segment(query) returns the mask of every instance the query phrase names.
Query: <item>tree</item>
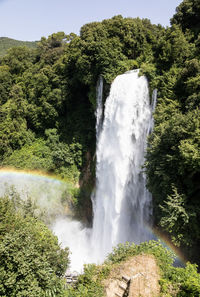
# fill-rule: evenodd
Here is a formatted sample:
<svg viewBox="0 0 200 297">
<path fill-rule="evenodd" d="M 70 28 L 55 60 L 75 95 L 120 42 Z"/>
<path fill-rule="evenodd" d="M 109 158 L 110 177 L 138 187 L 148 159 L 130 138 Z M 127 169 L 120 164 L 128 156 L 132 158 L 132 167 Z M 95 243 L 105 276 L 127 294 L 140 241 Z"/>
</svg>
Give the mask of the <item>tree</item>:
<svg viewBox="0 0 200 297">
<path fill-rule="evenodd" d="M 172 66 L 173 64 L 179 67 L 184 65 L 185 61 L 190 57 L 193 57 L 194 52 L 195 48 L 193 43 L 188 42 L 187 38 L 186 37 L 178 25 L 173 25 L 172 27 L 168 28 L 167 29 L 165 33 L 160 37 L 156 46 L 155 47 L 155 62 L 160 68 L 162 72 L 168 71 Z"/>
<path fill-rule="evenodd" d="M 28 216 L 23 217 L 23 215 L 16 211 L 12 200 L 6 197 L 0 199 L 0 213 L 1 217 L 0 226 L 0 235 L 1 239 L 0 246 L 0 277 L 1 281 L 0 286 L 0 296 L 22 296 L 31 296 L 33 297 L 38 296 L 42 297 L 49 296 L 63 296 L 64 287 L 61 279 L 69 263 L 68 256 L 68 249 L 63 250 L 59 247 L 57 239 L 44 224 L 35 219 Z"/>
<path fill-rule="evenodd" d="M 17 76 L 22 74 L 25 70 L 29 69 L 33 62 L 35 58 L 35 50 L 27 48 L 28 47 L 22 46 L 20 47 L 14 47 L 8 50 L 8 54 L 2 58 L 2 64 L 5 65 L 9 66 L 10 71 L 12 75 Z"/>
<path fill-rule="evenodd" d="M 171 20 L 171 24 L 179 24 L 185 33 L 187 29 L 189 29 L 194 33 L 195 37 L 197 37 L 200 31 L 200 25 L 199 21 L 200 17 L 200 4 L 199 0 L 184 0 L 176 9 L 176 13 Z"/>
<path fill-rule="evenodd" d="M 9 94 L 10 89 L 12 85 L 12 76 L 9 70 L 9 67 L 7 66 L 0 66 L 0 105 L 3 105 L 8 100 Z"/>
<path fill-rule="evenodd" d="M 171 234 L 172 240 L 175 244 L 179 245 L 184 242 L 187 245 L 191 244 L 188 240 L 188 233 L 190 222 L 190 216 L 192 216 L 192 214 L 187 211 L 186 202 L 186 197 L 183 196 L 185 195 L 180 195 L 175 187 L 172 187 L 172 192 L 173 190 L 172 196 L 168 195 L 167 200 L 160 206 L 161 208 L 162 215 L 161 219 L 160 224 L 163 228 Z"/>
<path fill-rule="evenodd" d="M 9 98 L 6 103 L 0 106 L 0 148 L 1 158 L 5 154 L 10 155 L 13 150 L 21 148 L 25 143 L 31 141 L 34 137 L 31 131 L 27 129 L 26 112 L 26 102 L 22 88 L 20 84 L 15 84 L 17 85 L 13 85 L 10 91 Z"/>
</svg>

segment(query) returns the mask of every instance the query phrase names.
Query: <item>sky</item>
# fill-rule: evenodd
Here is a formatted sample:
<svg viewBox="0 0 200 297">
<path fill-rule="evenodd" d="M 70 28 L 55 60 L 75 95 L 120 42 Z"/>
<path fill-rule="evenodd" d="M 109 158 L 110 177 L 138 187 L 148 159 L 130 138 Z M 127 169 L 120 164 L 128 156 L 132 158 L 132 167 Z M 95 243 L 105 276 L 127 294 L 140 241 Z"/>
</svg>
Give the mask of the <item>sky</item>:
<svg viewBox="0 0 200 297">
<path fill-rule="evenodd" d="M 10 37 L 18 40 L 31 41 L 40 40 L 42 36 L 48 37 L 51 34 L 59 31 L 63 31 L 67 34 L 72 32 L 79 34 L 80 29 L 84 24 L 95 21 L 100 21 L 120 14 L 124 17 L 137 17 L 150 19 L 153 24 L 160 24 L 164 26 L 169 26 L 169 21 L 175 12 L 176 7 L 183 1 L 179 0 L 98 0 L 100 1 L 92 0 L 0 0 L 0 37 Z"/>
</svg>

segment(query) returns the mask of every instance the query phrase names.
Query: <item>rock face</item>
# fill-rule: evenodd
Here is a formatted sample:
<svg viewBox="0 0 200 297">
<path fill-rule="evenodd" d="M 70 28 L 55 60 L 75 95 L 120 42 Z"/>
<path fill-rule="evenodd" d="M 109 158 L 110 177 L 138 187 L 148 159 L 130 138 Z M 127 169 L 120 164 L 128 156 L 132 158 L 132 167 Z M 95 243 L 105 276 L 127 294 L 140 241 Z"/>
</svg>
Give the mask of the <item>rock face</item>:
<svg viewBox="0 0 200 297">
<path fill-rule="evenodd" d="M 105 290 L 105 296 L 108 297 L 155 297 L 159 296 L 160 291 L 159 280 L 160 278 L 159 269 L 156 263 L 155 257 L 151 255 L 139 255 L 134 257 L 133 257 L 126 261 L 120 264 L 112 270 L 108 279 L 104 282 Z"/>
</svg>

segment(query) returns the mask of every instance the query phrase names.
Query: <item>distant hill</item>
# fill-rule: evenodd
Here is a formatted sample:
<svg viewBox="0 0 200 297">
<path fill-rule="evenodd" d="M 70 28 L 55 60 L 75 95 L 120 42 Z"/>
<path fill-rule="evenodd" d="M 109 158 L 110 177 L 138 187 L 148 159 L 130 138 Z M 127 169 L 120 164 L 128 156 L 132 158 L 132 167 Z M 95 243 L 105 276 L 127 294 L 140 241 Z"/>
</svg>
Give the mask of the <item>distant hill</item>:
<svg viewBox="0 0 200 297">
<path fill-rule="evenodd" d="M 9 48 L 11 48 L 17 46 L 26 46 L 30 48 L 35 48 L 37 46 L 37 42 L 35 41 L 32 42 L 28 41 L 21 41 L 13 39 L 6 37 L 0 37 L 0 57 L 4 56 Z"/>
</svg>

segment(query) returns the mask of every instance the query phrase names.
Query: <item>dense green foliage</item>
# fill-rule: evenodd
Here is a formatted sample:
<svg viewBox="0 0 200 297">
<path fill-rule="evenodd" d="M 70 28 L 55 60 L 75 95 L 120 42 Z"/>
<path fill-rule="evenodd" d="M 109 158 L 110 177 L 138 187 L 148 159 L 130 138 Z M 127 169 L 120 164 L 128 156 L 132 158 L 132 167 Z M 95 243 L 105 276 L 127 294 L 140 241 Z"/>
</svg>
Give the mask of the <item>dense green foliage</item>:
<svg viewBox="0 0 200 297">
<path fill-rule="evenodd" d="M 176 296 L 199 296 L 200 292 L 200 276 L 197 272 L 197 266 L 189 263 L 188 262 L 185 268 L 177 268 L 172 265 L 174 258 L 173 252 L 164 248 L 161 242 L 153 241 L 148 241 L 150 242 L 145 242 L 138 245 L 127 243 L 118 245 L 108 257 L 108 263 L 120 263 L 120 262 L 128 259 L 129 257 L 141 254 L 150 254 L 155 256 L 157 263 L 160 268 L 161 280 L 160 278 L 161 292 L 161 296 L 169 297 Z"/>
<path fill-rule="evenodd" d="M 152 25 L 149 20 L 132 19 L 117 16 L 99 23 L 87 24 L 81 28 L 80 37 L 74 34 L 66 35 L 62 32 L 41 39 L 35 51 L 24 47 L 13 48 L 9 50 L 7 55 L 1 59 L 0 70 L 0 89 L 1 93 L 0 100 L 0 165 L 26 169 L 38 169 L 55 173 L 76 183 L 81 179 L 83 187 L 80 191 L 76 204 L 78 209 L 82 208 L 86 209 L 86 216 L 91 218 L 91 209 L 90 192 L 95 179 L 87 176 L 87 167 L 93 168 L 95 147 L 96 143 L 95 136 L 95 127 L 96 83 L 100 73 L 103 77 L 105 82 L 105 96 L 109 89 L 109 85 L 116 75 L 139 66 L 145 61 L 151 61 L 154 47 L 157 43 L 159 36 L 164 30 L 161 26 Z M 89 153 L 90 158 L 86 158 Z"/>
<path fill-rule="evenodd" d="M 1 75 L 1 107 L 0 134 L 1 154 L 2 166 L 13 166 L 18 168 L 39 169 L 59 174 L 64 177 L 77 181 L 82 163 L 82 156 L 85 149 L 87 139 L 83 138 L 82 131 L 87 128 L 89 120 L 85 126 L 81 120 L 87 110 L 87 106 L 80 106 L 78 102 L 75 102 L 76 108 L 67 98 L 67 90 L 66 83 L 63 79 L 62 75 L 61 64 L 57 61 L 64 52 L 64 41 L 61 42 L 65 36 L 62 32 L 54 35 L 47 40 L 42 39 L 36 51 L 30 50 L 22 47 L 10 49 L 9 53 L 2 59 L 1 66 L 2 70 Z M 89 138 L 89 132 L 86 137 Z"/>
<path fill-rule="evenodd" d="M 61 278 L 63 275 L 69 263 L 68 256 L 68 249 L 63 250 L 59 247 L 57 239 L 43 223 L 31 216 L 31 209 L 29 204 L 22 202 L 18 196 L 14 195 L 10 198 L 6 197 L 0 199 L 0 295 L 5 297 L 12 296 L 34 296 L 32 297 L 39 296 L 63 296 L 64 292 L 64 285 Z"/>
<path fill-rule="evenodd" d="M 21 41 L 13 39 L 6 37 L 0 37 L 0 57 L 4 56 L 7 52 L 7 50 L 13 47 L 20 46 L 25 46 L 31 48 L 36 48 L 37 44 L 37 42 Z"/>
<path fill-rule="evenodd" d="M 39 168 L 47 171 L 54 172 L 77 181 L 80 173 L 86 164 L 86 152 L 90 151 L 93 156 L 95 148 L 95 120 L 94 113 L 95 109 L 96 83 L 100 73 L 108 86 L 116 75 L 139 66 L 145 61 L 153 61 L 153 49 L 157 43 L 160 35 L 164 30 L 161 26 L 151 25 L 150 20 L 130 19 L 117 16 L 99 23 L 88 24 L 82 27 L 78 37 L 74 34 L 66 35 L 62 32 L 51 35 L 48 39 L 42 38 L 38 45 L 36 50 L 20 47 L 11 48 L 1 60 L 0 69 L 1 94 L 0 99 L 0 157 L 1 165 L 32 169 Z M 105 87 L 105 92 L 109 88 Z"/>
<path fill-rule="evenodd" d="M 198 1 L 184 0 L 177 9 L 177 12 L 172 19 L 172 27 L 167 29 L 165 34 L 159 41 L 158 47 L 159 51 L 153 67 L 149 69 L 145 66 L 143 72 L 150 76 L 152 87 L 158 87 L 158 102 L 154 117 L 155 119 L 155 126 L 153 134 L 150 136 L 148 149 L 146 166 L 148 179 L 148 186 L 153 195 L 154 211 L 155 223 L 171 234 L 171 237 L 175 244 L 180 245 L 185 249 L 192 259 L 199 263 L 199 257 L 198 253 L 200 241 L 200 219 L 199 215 L 200 211 L 200 188 L 199 184 L 200 174 L 200 90 L 199 86 L 200 70 L 199 39 L 198 35 L 199 31 L 199 23 L 198 21 L 200 13 Z M 189 21 L 192 17 L 193 22 Z"/>
<path fill-rule="evenodd" d="M 174 24 L 179 24 L 185 33 L 187 29 L 188 29 L 192 31 L 194 34 L 196 38 L 200 32 L 200 25 L 199 21 L 200 15 L 200 4 L 198 0 L 185 0 L 177 7 L 176 12 L 176 13 L 171 20 L 171 23 Z"/>
<path fill-rule="evenodd" d="M 105 267 L 97 266 L 94 264 L 89 264 L 84 267 L 84 272 L 83 274 L 79 276 L 78 281 L 74 287 L 69 286 L 66 291 L 66 297 L 102 297 L 104 296 L 104 292 L 102 284 L 102 280 L 106 278 L 108 276 L 109 272 L 109 267 Z"/>
<path fill-rule="evenodd" d="M 148 241 L 150 242 L 145 242 L 138 245 L 126 243 L 127 244 L 121 244 L 114 248 L 112 253 L 108 255 L 107 259 L 102 266 L 98 266 L 91 264 L 85 266 L 84 274 L 80 276 L 76 285 L 74 288 L 69 288 L 66 297 L 103 297 L 104 295 L 103 280 L 109 277 L 110 272 L 115 266 L 129 259 L 129 258 L 137 255 L 146 254 L 154 255 L 160 270 L 160 283 L 161 289 L 160 296 L 167 297 L 179 296 L 180 297 L 185 296 L 198 297 L 200 294 L 200 276 L 197 272 L 197 266 L 188 263 L 185 268 L 176 268 L 172 266 L 174 256 L 172 252 L 163 247 L 161 243 L 154 241 Z"/>
<path fill-rule="evenodd" d="M 149 78 L 150 90 L 158 88 L 158 102 L 155 114 L 155 129 L 150 137 L 145 166 L 147 174 L 148 186 L 153 195 L 154 224 L 168 232 L 175 244 L 184 248 L 193 260 L 199 262 L 200 228 L 200 116 L 200 30 L 199 26 L 200 8 L 198 0 L 184 0 L 179 6 L 171 21 L 171 27 L 165 29 L 159 25 L 153 25 L 146 19 L 124 18 L 120 15 L 101 22 L 94 22 L 83 26 L 80 31 L 80 37 L 74 34 L 66 35 L 61 31 L 46 38 L 42 38 L 35 50 L 24 47 L 11 48 L 0 62 L 0 166 L 9 166 L 19 168 L 38 169 L 55 173 L 74 182 L 82 182 L 90 185 L 75 191 L 74 202 L 78 208 L 86 209 L 87 216 L 91 218 L 91 206 L 89 198 L 94 179 L 86 174 L 88 170 L 93 168 L 95 147 L 95 127 L 96 83 L 100 74 L 104 80 L 104 99 L 108 92 L 110 84 L 117 75 L 137 67 Z"/>
</svg>

